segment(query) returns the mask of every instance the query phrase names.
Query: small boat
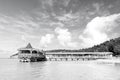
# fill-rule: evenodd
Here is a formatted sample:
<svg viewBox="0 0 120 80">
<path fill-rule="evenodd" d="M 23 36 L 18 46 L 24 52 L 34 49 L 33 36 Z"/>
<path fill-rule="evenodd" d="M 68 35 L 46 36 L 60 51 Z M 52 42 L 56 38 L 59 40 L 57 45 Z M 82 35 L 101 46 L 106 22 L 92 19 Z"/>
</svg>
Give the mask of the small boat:
<svg viewBox="0 0 120 80">
<path fill-rule="evenodd" d="M 46 57 L 44 51 L 41 51 L 38 49 L 33 48 L 29 42 L 28 45 L 24 48 L 22 48 L 18 49 L 18 57 L 21 63 L 22 62 L 35 62 L 42 61 L 46 61 Z"/>
</svg>

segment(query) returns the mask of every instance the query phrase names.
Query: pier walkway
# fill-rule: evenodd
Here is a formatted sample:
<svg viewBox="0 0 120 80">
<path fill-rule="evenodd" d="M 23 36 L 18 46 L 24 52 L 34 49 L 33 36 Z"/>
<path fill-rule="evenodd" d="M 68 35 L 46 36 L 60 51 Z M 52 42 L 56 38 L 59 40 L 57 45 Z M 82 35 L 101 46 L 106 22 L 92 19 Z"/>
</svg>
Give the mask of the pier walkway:
<svg viewBox="0 0 120 80">
<path fill-rule="evenodd" d="M 46 52 L 46 55 L 45 53 L 47 60 L 52 61 L 73 61 L 86 60 L 90 60 L 103 59 L 111 58 L 112 57 L 112 53 L 110 52 Z"/>
</svg>

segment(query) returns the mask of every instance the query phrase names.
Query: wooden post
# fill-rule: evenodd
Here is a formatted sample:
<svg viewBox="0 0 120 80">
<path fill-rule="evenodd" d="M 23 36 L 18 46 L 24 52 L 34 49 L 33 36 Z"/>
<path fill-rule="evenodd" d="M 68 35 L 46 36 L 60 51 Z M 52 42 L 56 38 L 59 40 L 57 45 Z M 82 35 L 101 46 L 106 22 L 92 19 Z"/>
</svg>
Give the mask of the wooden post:
<svg viewBox="0 0 120 80">
<path fill-rule="evenodd" d="M 64 58 L 65 61 L 69 60 L 67 59 L 69 58 Z"/>
<path fill-rule="evenodd" d="M 56 55 L 57 56 L 55 53 L 55 61 L 57 61 Z"/>
<path fill-rule="evenodd" d="M 73 61 L 73 58 L 70 59 Z"/>
</svg>

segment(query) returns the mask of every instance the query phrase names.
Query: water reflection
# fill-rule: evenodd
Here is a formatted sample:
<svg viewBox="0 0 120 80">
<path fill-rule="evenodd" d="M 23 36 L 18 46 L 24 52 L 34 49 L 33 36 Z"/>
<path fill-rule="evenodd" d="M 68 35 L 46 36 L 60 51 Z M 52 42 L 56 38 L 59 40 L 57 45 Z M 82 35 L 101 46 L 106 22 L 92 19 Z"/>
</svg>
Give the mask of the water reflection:
<svg viewBox="0 0 120 80">
<path fill-rule="evenodd" d="M 99 64 L 95 62 L 89 61 L 57 61 L 38 62 L 30 63 L 21 63 L 15 60 L 0 60 L 0 65 L 3 65 L 1 66 L 0 67 L 0 80 L 120 80 L 120 64 Z"/>
</svg>

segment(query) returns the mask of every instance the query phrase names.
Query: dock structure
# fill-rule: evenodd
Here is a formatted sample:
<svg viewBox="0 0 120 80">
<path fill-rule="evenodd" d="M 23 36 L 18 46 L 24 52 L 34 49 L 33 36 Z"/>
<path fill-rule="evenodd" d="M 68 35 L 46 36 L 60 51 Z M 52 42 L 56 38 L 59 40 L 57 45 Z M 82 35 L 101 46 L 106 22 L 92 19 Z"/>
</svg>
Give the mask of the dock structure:
<svg viewBox="0 0 120 80">
<path fill-rule="evenodd" d="M 17 52 L 18 56 L 18 57 L 20 61 L 21 62 L 35 62 L 42 61 L 46 61 L 46 58 L 44 52 L 39 50 L 40 49 L 36 49 L 32 47 L 30 43 L 27 43 L 29 44 L 25 47 L 21 48 L 18 49 L 18 54 Z"/>
<path fill-rule="evenodd" d="M 103 59 L 107 59 L 112 57 L 112 52 L 46 52 L 46 55 L 45 53 L 47 60 L 52 61 L 75 61 L 86 60 L 90 60 Z"/>
</svg>

